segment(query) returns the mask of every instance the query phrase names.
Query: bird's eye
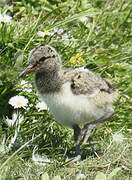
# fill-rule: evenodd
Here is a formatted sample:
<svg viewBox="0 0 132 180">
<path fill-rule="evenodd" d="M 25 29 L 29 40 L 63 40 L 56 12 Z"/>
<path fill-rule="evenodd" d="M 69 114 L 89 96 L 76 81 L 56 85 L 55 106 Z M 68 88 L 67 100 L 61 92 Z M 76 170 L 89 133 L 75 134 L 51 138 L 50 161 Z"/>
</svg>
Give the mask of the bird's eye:
<svg viewBox="0 0 132 180">
<path fill-rule="evenodd" d="M 43 62 L 48 58 L 44 56 L 38 60 L 40 61 L 38 62 Z"/>
<path fill-rule="evenodd" d="M 43 62 L 47 59 L 54 58 L 57 56 L 53 55 L 51 56 L 44 57 L 46 56 L 44 56 L 39 59 L 39 62 Z"/>
<path fill-rule="evenodd" d="M 52 56 L 52 58 L 55 58 L 56 57 L 54 53 Z"/>
</svg>

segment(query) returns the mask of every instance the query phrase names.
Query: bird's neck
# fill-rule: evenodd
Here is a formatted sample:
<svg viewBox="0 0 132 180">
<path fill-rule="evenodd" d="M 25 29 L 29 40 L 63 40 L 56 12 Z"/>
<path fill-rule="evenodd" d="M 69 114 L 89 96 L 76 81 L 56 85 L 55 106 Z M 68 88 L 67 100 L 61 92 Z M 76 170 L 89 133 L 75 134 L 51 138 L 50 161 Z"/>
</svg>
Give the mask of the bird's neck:
<svg viewBox="0 0 132 180">
<path fill-rule="evenodd" d="M 41 95 L 43 94 L 52 93 L 58 92 L 61 88 L 62 84 L 62 81 L 61 76 L 59 71 L 54 71 L 52 72 L 37 72 L 35 75 L 35 80 L 36 86 L 38 90 Z"/>
</svg>

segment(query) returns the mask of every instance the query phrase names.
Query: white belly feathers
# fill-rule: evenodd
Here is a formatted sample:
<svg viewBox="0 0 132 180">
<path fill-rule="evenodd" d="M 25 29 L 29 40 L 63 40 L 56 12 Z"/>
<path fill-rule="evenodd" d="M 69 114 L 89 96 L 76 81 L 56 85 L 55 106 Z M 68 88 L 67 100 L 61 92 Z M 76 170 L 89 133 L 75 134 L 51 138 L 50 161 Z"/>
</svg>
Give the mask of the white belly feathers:
<svg viewBox="0 0 132 180">
<path fill-rule="evenodd" d="M 55 119 L 61 123 L 67 126 L 71 126 L 76 123 L 77 124 L 84 124 L 95 120 L 101 118 L 104 114 L 104 109 L 100 108 L 99 108 L 92 102 L 88 96 L 84 95 L 74 95 L 71 90 L 70 87 L 70 83 L 65 83 L 62 87 L 61 91 L 59 93 L 47 94 L 43 95 L 42 98 L 46 103 L 49 108 L 50 112 L 54 115 Z"/>
</svg>

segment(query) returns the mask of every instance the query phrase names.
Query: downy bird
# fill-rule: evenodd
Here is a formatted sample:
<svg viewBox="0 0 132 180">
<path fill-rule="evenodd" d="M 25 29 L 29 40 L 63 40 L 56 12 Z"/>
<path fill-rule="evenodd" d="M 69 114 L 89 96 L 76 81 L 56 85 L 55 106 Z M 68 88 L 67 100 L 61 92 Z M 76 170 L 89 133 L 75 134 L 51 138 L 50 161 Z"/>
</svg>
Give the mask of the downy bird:
<svg viewBox="0 0 132 180">
<path fill-rule="evenodd" d="M 117 92 L 113 86 L 109 81 L 102 78 L 91 71 L 87 69 L 81 68 L 74 68 L 76 69 L 66 68 L 62 67 L 60 56 L 57 52 L 52 46 L 48 45 L 40 45 L 31 50 L 29 57 L 29 64 L 26 69 L 21 72 L 20 75 L 21 77 L 33 72 L 35 73 L 35 82 L 37 90 L 42 98 L 46 103 L 50 111 L 58 122 L 74 130 L 74 137 L 76 145 L 75 152 L 76 156 L 80 155 L 80 147 L 81 143 L 86 143 L 89 138 L 92 129 L 96 127 L 96 124 L 103 122 L 108 119 L 113 115 L 114 111 L 113 107 L 113 103 L 117 96 Z"/>
</svg>

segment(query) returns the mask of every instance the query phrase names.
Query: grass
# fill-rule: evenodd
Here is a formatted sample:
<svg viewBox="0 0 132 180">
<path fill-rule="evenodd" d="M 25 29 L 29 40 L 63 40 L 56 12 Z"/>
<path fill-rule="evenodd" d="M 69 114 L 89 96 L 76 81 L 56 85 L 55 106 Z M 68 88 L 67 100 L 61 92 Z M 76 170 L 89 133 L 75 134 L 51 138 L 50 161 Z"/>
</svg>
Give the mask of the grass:
<svg viewBox="0 0 132 180">
<path fill-rule="evenodd" d="M 1 172 L 3 176 L 11 177 L 15 177 L 16 179 L 20 177 L 24 179 L 40 179 L 40 175 L 44 174 L 44 172 L 48 172 L 49 175 L 50 173 L 51 180 L 55 175 L 59 175 L 65 179 L 75 179 L 77 173 L 80 172 L 86 175 L 87 179 L 94 179 L 96 175 L 98 172 L 102 172 L 107 175 L 111 173 L 112 171 L 118 167 L 120 168 L 118 174 L 115 174 L 115 179 L 130 179 L 131 177 L 131 166 L 132 168 L 131 159 L 131 144 L 130 140 L 125 140 L 124 143 L 120 144 L 116 144 L 112 142 L 108 143 L 100 141 L 100 142 L 102 146 L 101 151 L 103 152 L 99 152 L 98 155 L 94 156 L 92 155 L 88 155 L 87 159 L 77 163 L 64 162 L 54 159 L 51 160 L 51 164 L 46 166 L 39 165 L 35 165 L 30 159 L 26 160 L 22 160 L 24 159 L 19 155 L 14 155 L 14 157 L 6 164 Z"/>
<path fill-rule="evenodd" d="M 79 172 L 84 173 L 87 179 L 110 179 L 110 172 L 114 174 L 111 179 L 122 180 L 126 179 L 130 180 L 132 177 L 132 144 L 131 140 L 132 130 L 131 131 L 132 105 L 131 97 L 132 89 L 132 40 L 131 42 L 132 34 L 132 3 L 128 0 L 112 0 L 111 2 L 103 0 L 80 0 L 76 1 L 72 0 L 62 1 L 26 1 L 27 0 L 20 1 L 16 0 L 10 3 L 3 0 L 0 4 L 0 12 L 8 14 L 13 17 L 11 24 L 4 23 L 0 23 L 0 108 L 0 136 L 1 142 L 5 139 L 4 145 L 0 144 L 0 179 L 42 179 L 42 175 L 47 172 L 52 180 L 55 175 L 60 175 L 62 179 L 70 180 L 71 179 L 76 179 Z M 17 78 L 19 73 L 26 65 L 29 51 L 37 45 L 42 43 L 53 45 L 61 55 L 63 63 L 66 67 L 77 67 L 85 65 L 89 68 L 103 77 L 110 79 L 115 83 L 120 93 L 120 97 L 115 104 L 115 114 L 110 121 L 98 126 L 94 131 L 91 141 L 92 145 L 87 145 L 82 147 L 82 151 L 85 158 L 81 161 L 77 163 L 65 162 L 65 153 L 72 153 L 74 144 L 72 137 L 72 131 L 56 123 L 53 118 L 47 111 L 39 111 L 34 107 L 38 100 L 32 81 L 32 77 L 27 77 L 25 80 L 32 84 L 33 88 L 32 92 L 23 91 L 20 84 L 21 80 Z M 4 122 L 7 115 L 10 119 L 14 110 L 8 103 L 9 98 L 17 94 L 25 96 L 29 101 L 29 109 L 20 111 L 24 118 L 16 140 L 9 152 L 5 153 L 2 149 L 10 144 L 11 137 L 13 137 L 15 132 L 16 126 L 10 127 Z M 31 160 L 33 149 L 37 145 L 39 154 L 46 154 L 51 161 L 51 163 L 44 166 L 36 164 Z M 112 141 L 112 136 L 117 132 L 124 134 L 124 139 L 121 143 Z M 47 35 L 40 37 L 37 34 L 38 31 L 49 32 L 55 32 L 53 36 Z M 61 34 L 57 29 L 64 29 Z"/>
</svg>

